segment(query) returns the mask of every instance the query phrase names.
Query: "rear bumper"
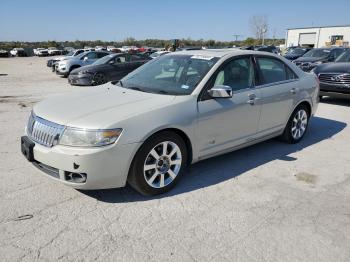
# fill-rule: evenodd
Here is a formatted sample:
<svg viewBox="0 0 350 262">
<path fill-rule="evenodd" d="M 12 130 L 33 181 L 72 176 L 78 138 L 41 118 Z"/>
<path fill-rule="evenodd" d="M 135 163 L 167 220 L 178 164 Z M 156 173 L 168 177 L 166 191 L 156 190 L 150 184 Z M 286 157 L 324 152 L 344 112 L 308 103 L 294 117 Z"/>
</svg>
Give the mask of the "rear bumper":
<svg viewBox="0 0 350 262">
<path fill-rule="evenodd" d="M 92 85 L 92 75 L 88 74 L 82 75 L 74 75 L 70 74 L 68 78 L 68 80 L 69 84 L 74 85 L 84 86 L 88 86 Z"/>
</svg>

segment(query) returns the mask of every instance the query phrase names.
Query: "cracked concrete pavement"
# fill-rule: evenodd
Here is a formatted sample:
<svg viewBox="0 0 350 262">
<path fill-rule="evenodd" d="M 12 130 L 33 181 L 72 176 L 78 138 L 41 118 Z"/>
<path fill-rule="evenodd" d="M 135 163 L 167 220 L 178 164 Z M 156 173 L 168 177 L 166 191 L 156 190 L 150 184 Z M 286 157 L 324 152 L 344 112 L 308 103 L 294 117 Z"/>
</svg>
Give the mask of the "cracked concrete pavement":
<svg viewBox="0 0 350 262">
<path fill-rule="evenodd" d="M 63 185 L 41 174 L 21 156 L 19 144 L 32 105 L 43 98 L 85 87 L 70 87 L 66 80 L 55 75 L 45 66 L 46 58 L 26 58 L 0 59 L 0 261 L 231 261 L 349 261 L 350 255 L 350 101 L 329 99 L 320 104 L 317 114 L 311 122 L 309 131 L 303 141 L 296 145 L 287 145 L 275 140 L 269 141 L 193 165 L 174 190 L 167 194 L 150 198 L 140 196 L 130 188 L 95 191 L 78 191 Z M 30 220 L 15 220 L 21 215 L 34 215 Z"/>
</svg>

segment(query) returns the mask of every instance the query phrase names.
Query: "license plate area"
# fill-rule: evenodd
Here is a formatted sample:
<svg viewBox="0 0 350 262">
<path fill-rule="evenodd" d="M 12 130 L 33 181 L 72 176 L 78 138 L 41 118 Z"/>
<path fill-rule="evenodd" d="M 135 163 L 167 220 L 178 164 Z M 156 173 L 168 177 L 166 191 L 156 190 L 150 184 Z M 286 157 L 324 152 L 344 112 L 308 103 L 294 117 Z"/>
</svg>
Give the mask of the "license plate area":
<svg viewBox="0 0 350 262">
<path fill-rule="evenodd" d="M 33 149 L 35 145 L 35 143 L 30 140 L 27 136 L 22 136 L 21 139 L 21 151 L 22 153 L 26 158 L 29 162 L 31 162 L 35 161 L 33 151 Z"/>
</svg>

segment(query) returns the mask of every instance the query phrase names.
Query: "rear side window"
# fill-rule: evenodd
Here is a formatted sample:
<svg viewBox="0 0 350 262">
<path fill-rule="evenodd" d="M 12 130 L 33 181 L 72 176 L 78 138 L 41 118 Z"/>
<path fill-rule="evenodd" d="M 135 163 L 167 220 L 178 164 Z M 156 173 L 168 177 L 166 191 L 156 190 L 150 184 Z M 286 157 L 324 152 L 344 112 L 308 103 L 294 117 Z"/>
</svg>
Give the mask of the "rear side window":
<svg viewBox="0 0 350 262">
<path fill-rule="evenodd" d="M 260 72 L 261 80 L 261 84 L 267 84 L 274 83 L 297 78 L 294 72 L 286 66 L 283 62 L 273 58 L 267 58 L 259 57 L 261 58 L 257 58 L 258 66 Z"/>
</svg>

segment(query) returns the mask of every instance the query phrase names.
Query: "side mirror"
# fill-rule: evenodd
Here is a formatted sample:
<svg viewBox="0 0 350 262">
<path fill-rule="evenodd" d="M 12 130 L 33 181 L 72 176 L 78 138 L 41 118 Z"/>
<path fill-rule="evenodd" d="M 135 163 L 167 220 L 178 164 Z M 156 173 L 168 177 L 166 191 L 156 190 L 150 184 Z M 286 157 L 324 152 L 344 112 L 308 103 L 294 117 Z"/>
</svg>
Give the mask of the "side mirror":
<svg viewBox="0 0 350 262">
<path fill-rule="evenodd" d="M 88 59 L 87 55 L 86 57 L 84 57 L 83 61 L 87 61 Z"/>
<path fill-rule="evenodd" d="M 107 63 L 111 65 L 112 65 L 116 62 L 113 60 L 112 60 Z"/>
<path fill-rule="evenodd" d="M 233 96 L 233 92 L 231 87 L 230 86 L 222 85 L 217 85 L 215 86 L 209 90 L 208 91 L 209 95 L 213 98 L 231 98 Z"/>
</svg>

